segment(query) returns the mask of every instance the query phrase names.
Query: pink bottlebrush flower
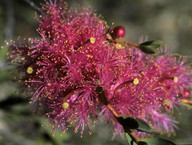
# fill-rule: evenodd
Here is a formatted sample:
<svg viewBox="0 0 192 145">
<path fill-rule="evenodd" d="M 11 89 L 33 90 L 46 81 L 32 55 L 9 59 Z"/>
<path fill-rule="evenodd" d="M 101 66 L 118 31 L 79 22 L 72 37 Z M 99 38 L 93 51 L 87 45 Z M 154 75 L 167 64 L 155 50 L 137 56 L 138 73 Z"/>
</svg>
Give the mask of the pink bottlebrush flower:
<svg viewBox="0 0 192 145">
<path fill-rule="evenodd" d="M 143 55 L 138 55 L 134 48 L 129 49 L 117 49 L 110 53 L 109 57 L 106 57 L 99 72 L 99 78 L 100 84 L 103 88 L 107 99 L 108 99 L 109 103 L 112 107 L 117 113 L 119 115 L 125 115 L 132 116 L 144 119 L 150 110 L 154 109 L 159 109 L 161 105 L 163 96 L 163 92 L 159 86 L 154 87 L 154 84 L 157 82 L 158 78 L 151 75 L 159 73 L 153 67 L 154 60 L 151 59 L 149 62 L 143 62 Z M 114 129 L 116 135 L 118 132 L 123 133 L 123 128 L 118 127 L 119 123 L 115 120 L 108 108 L 104 107 L 102 111 L 105 116 L 105 120 L 109 123 L 111 119 Z"/>
<path fill-rule="evenodd" d="M 83 134 L 84 128 L 86 125 L 88 128 L 90 133 L 91 131 L 88 125 L 92 125 L 93 123 L 91 117 L 96 116 L 97 116 L 97 112 L 96 107 L 98 103 L 95 92 L 88 87 L 83 89 L 78 89 L 73 92 L 68 93 L 67 95 L 70 95 L 70 98 L 66 100 L 67 99 L 64 98 L 69 96 L 61 96 L 58 98 L 53 99 L 49 100 L 46 100 L 46 105 L 53 111 L 51 111 L 46 114 L 47 116 L 52 118 L 50 122 L 48 123 L 54 123 L 54 128 L 52 134 L 57 126 L 60 128 L 60 132 L 62 132 L 66 130 L 68 126 L 70 126 L 72 124 L 77 123 L 77 127 L 76 125 L 75 130 L 76 132 L 79 128 L 81 124 L 82 125 L 81 130 L 81 135 Z M 66 101 L 64 102 L 65 99 Z M 51 102 L 56 102 L 54 103 Z"/>
<path fill-rule="evenodd" d="M 158 85 L 162 86 L 162 88 L 164 91 L 164 99 L 168 99 L 171 100 L 172 104 L 178 104 L 178 100 L 179 102 L 182 98 L 182 92 L 183 92 L 185 88 L 189 88 L 191 86 L 192 82 L 192 77 L 191 79 L 192 73 L 191 69 L 189 65 L 187 65 L 187 58 L 182 58 L 182 57 L 177 55 L 173 55 L 169 54 L 170 55 L 165 55 L 157 57 L 155 65 L 159 70 L 159 75 L 158 73 L 159 81 L 157 81 Z"/>
<path fill-rule="evenodd" d="M 155 127 L 153 128 L 161 132 L 162 133 L 174 133 L 174 130 L 178 128 L 176 124 L 178 123 L 178 122 L 170 118 L 168 115 L 159 113 L 155 111 L 151 111 L 150 113 L 149 111 L 149 118 L 148 118 L 150 121 L 151 126 Z"/>
<path fill-rule="evenodd" d="M 121 50 L 119 49 L 111 54 L 111 58 L 108 58 L 108 62 L 103 62 L 103 66 L 100 70 L 99 75 L 100 76 L 99 80 L 101 85 L 104 89 L 106 97 L 111 105 L 115 108 L 119 115 L 124 115 L 128 114 L 132 116 L 139 117 L 145 114 L 144 110 L 151 105 L 155 108 L 159 108 L 161 97 L 161 89 L 158 87 L 153 87 L 157 80 L 157 77 L 151 77 L 151 74 L 159 73 L 155 71 L 157 70 L 152 70 L 151 64 L 146 67 L 147 63 L 143 63 L 142 56 L 137 55 L 134 51 L 127 49 Z M 111 67 L 115 61 L 110 61 L 113 59 L 117 59 L 120 65 L 116 65 L 115 67 Z M 123 53 L 124 54 L 115 56 L 113 53 Z"/>
<path fill-rule="evenodd" d="M 176 90 L 181 92 L 181 87 L 185 88 L 186 86 L 190 86 L 191 75 L 190 68 L 183 65 L 184 60 L 180 61 L 182 63 L 178 63 L 171 55 L 159 56 L 155 59 L 151 56 L 147 58 L 147 59 L 143 57 L 144 53 L 138 53 L 134 47 L 130 49 L 123 49 L 114 50 L 120 52 L 124 51 L 117 60 L 121 61 L 121 65 L 115 66 L 115 70 L 108 66 L 112 64 L 110 60 L 117 58 L 116 56 L 111 54 L 112 58 L 109 57 L 103 64 L 103 67 L 99 73 L 101 86 L 104 88 L 105 94 L 110 104 L 116 112 L 120 115 L 126 115 L 141 118 L 150 122 L 148 112 L 155 111 L 159 111 L 163 109 L 169 113 L 170 109 L 173 109 L 173 105 L 177 104 L 182 99 L 178 99 Z M 163 129 L 167 132 L 173 132 L 175 122 L 170 119 L 165 119 L 164 125 L 162 129 L 155 127 L 155 123 L 150 125 L 156 129 L 161 132 Z M 106 118 L 113 118 L 110 113 L 106 107 L 104 114 L 105 114 Z M 180 78 L 183 77 L 180 81 L 180 83 L 177 83 L 177 77 L 173 77 L 173 73 Z M 166 64 L 159 64 L 159 60 L 163 57 Z M 119 123 L 116 121 L 112 121 L 115 127 Z M 167 90 L 167 86 L 170 86 L 171 90 Z M 174 67 L 181 71 L 175 71 Z M 123 132 L 120 128 L 119 132 Z M 184 71 L 186 73 L 180 73 Z M 188 79 L 188 82 L 184 81 Z"/>
<path fill-rule="evenodd" d="M 23 44 L 18 46 L 15 42 L 9 44 L 11 48 L 9 55 L 12 60 L 19 64 L 19 71 L 23 74 L 20 78 L 29 88 L 29 89 L 33 94 L 31 101 L 33 102 L 37 101 L 41 107 L 43 104 L 48 111 L 47 116 L 53 119 L 49 122 L 54 126 L 53 132 L 57 125 L 62 133 L 71 123 L 77 122 L 76 131 L 82 124 L 81 135 L 86 125 L 89 129 L 89 123 L 93 122 L 90 116 L 97 116 L 97 109 L 99 105 L 96 89 L 98 82 L 97 80 L 98 76 L 96 69 L 96 65 L 100 63 L 106 53 L 112 49 L 106 40 L 107 27 L 106 22 L 94 14 L 91 9 L 66 10 L 66 4 L 61 1 L 56 3 L 51 1 L 47 2 L 43 9 L 47 15 L 41 16 L 38 20 L 41 24 L 38 30 L 41 39 L 33 39 L 31 38 L 27 41 L 21 43 Z"/>
<path fill-rule="evenodd" d="M 20 44 L 13 42 L 8 45 L 11 47 L 9 54 L 10 59 L 18 64 L 18 69 L 21 74 L 18 79 L 23 82 L 25 86 L 29 87 L 28 91 L 32 96 L 31 102 L 37 102 L 39 106 L 44 106 L 46 112 L 46 116 L 50 119 L 49 123 L 53 125 L 53 133 L 57 125 L 61 132 L 65 131 L 71 124 L 76 124 L 75 131 L 81 128 L 81 136 L 86 125 L 91 133 L 90 127 L 94 122 L 94 118 L 102 116 L 107 123 L 111 122 L 115 133 L 123 133 L 123 127 L 118 122 L 116 117 L 121 115 L 137 117 L 149 122 L 153 128 L 161 132 L 174 132 L 176 122 L 163 113 L 169 113 L 178 102 L 184 98 L 189 97 L 190 93 L 189 89 L 192 85 L 192 72 L 190 66 L 185 64 L 186 59 L 167 53 L 166 49 L 159 48 L 159 51 L 167 54 L 159 56 L 148 55 L 138 49 L 138 45 L 129 46 L 125 43 L 111 40 L 107 38 L 108 28 L 106 22 L 96 15 L 90 8 L 86 9 L 67 10 L 66 3 L 62 1 L 49 1 L 43 7 L 43 14 L 37 18 L 40 25 L 38 31 L 40 39 L 19 40 Z M 103 93 L 107 103 L 100 98 L 99 93 Z M 98 92 L 98 87 L 102 88 L 102 92 Z M 109 109 L 113 108 L 114 112 Z"/>
</svg>

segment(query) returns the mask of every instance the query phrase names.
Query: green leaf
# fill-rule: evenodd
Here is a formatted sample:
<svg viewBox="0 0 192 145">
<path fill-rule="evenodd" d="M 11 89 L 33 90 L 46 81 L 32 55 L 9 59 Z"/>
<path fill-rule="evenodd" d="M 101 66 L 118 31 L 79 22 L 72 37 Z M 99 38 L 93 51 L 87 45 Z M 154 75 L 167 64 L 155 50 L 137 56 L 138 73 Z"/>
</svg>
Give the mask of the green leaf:
<svg viewBox="0 0 192 145">
<path fill-rule="evenodd" d="M 162 45 L 164 42 L 161 40 L 153 40 L 151 41 L 147 41 L 140 44 L 141 45 L 145 46 L 154 45 Z"/>
<path fill-rule="evenodd" d="M 124 127 L 125 131 L 128 129 L 135 129 L 139 131 L 148 133 L 153 134 L 158 134 L 158 133 L 151 129 L 151 128 L 148 123 L 141 119 L 135 117 L 129 116 L 119 116 L 118 118 L 117 116 L 117 121 Z"/>
<path fill-rule="evenodd" d="M 166 54 L 164 53 L 158 52 L 154 54 L 152 55 L 154 56 L 160 56 Z"/>
<path fill-rule="evenodd" d="M 131 142 L 132 140 L 128 133 L 125 132 L 125 135 L 128 145 L 131 145 Z"/>
<path fill-rule="evenodd" d="M 161 138 L 145 138 L 141 140 L 143 141 L 141 142 L 145 142 L 149 145 L 176 145 L 176 144 L 168 140 Z M 138 144 L 141 145 L 143 144 Z"/>
<path fill-rule="evenodd" d="M 137 120 L 139 124 L 139 128 L 136 129 L 139 131 L 144 132 L 152 134 L 158 134 L 156 131 L 152 130 L 148 123 L 141 119 L 137 118 L 135 119 Z"/>
<path fill-rule="evenodd" d="M 125 134 L 128 145 L 136 145 L 136 143 L 135 143 L 127 132 L 125 132 Z"/>
<path fill-rule="evenodd" d="M 136 144 L 139 145 L 149 145 L 147 143 L 143 141 L 140 141 Z"/>
<path fill-rule="evenodd" d="M 147 123 L 143 120 L 138 118 L 134 118 L 138 121 L 139 125 L 138 131 L 139 130 L 150 130 L 151 128 L 148 123 Z"/>
<path fill-rule="evenodd" d="M 148 54 L 156 54 L 156 50 L 155 49 L 160 47 L 161 44 L 163 44 L 163 41 L 159 40 L 154 40 L 156 41 L 147 41 L 140 44 L 139 45 L 139 49 L 144 52 Z"/>
<path fill-rule="evenodd" d="M 11 108 L 12 107 L 16 105 L 21 105 L 29 103 L 28 102 L 27 98 L 25 98 L 17 96 L 11 96 L 1 101 L 0 102 L 0 109 L 6 110 L 10 110 Z"/>
<path fill-rule="evenodd" d="M 122 125 L 126 132 L 127 128 L 128 130 L 131 129 L 137 129 L 139 127 L 139 123 L 138 122 L 135 118 L 128 116 L 119 116 L 118 118 L 117 116 L 117 121 Z"/>
<path fill-rule="evenodd" d="M 179 103 L 184 106 L 190 109 L 192 108 L 192 105 L 187 103 L 185 103 L 181 101 Z"/>
<path fill-rule="evenodd" d="M 155 54 L 157 52 L 154 50 L 155 49 L 148 46 L 139 46 L 139 49 L 144 52 L 148 54 Z"/>
</svg>

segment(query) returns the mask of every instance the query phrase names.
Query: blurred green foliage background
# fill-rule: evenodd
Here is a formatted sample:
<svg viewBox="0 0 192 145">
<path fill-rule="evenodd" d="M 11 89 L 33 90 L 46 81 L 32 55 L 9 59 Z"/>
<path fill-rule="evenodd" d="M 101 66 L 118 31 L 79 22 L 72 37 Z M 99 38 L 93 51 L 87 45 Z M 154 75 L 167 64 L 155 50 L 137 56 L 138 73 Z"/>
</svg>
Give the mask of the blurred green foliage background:
<svg viewBox="0 0 192 145">
<path fill-rule="evenodd" d="M 85 7 L 90 5 L 95 9 L 97 13 L 102 15 L 108 23 L 109 27 L 114 22 L 115 26 L 122 25 L 126 28 L 127 34 L 125 39 L 132 42 L 138 42 L 138 38 L 141 36 L 148 36 L 150 40 L 161 39 L 175 52 L 188 56 L 192 55 L 192 0 L 117 0 L 67 0 L 69 7 L 79 5 Z M 52 137 L 50 127 L 45 126 L 41 127 L 41 125 L 46 123 L 47 119 L 43 117 L 41 113 L 35 113 L 35 105 L 29 104 L 26 96 L 20 94 L 16 88 L 16 83 L 12 82 L 14 75 L 14 67 L 6 59 L 7 48 L 0 49 L 0 144 L 3 145 L 82 145 L 125 145 L 127 142 L 118 136 L 113 140 L 111 130 L 107 126 L 101 122 L 97 123 L 93 130 L 92 136 L 85 131 L 82 139 L 79 133 L 75 134 L 73 131 L 73 126 L 71 129 L 61 136 L 58 131 Z M 35 10 L 23 0 L 0 0 L 0 45 L 5 47 L 5 41 L 16 40 L 19 35 L 22 38 L 37 37 L 38 35 L 36 31 L 38 24 L 34 18 L 35 16 Z M 180 129 L 176 131 L 176 134 L 168 137 L 178 144 L 192 144 L 192 126 L 191 122 L 192 118 L 192 110 L 179 108 L 175 112 L 176 119 L 180 122 L 178 125 Z M 44 4 L 44 0 L 31 0 L 40 8 L 40 2 Z"/>
</svg>

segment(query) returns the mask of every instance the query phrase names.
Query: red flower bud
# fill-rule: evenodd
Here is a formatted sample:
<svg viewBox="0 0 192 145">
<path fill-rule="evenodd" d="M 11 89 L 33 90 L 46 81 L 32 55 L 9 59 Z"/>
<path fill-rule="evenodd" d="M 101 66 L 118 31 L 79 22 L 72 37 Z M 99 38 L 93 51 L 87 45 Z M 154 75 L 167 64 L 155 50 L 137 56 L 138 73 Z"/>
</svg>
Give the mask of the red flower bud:
<svg viewBox="0 0 192 145">
<path fill-rule="evenodd" d="M 125 36 L 126 32 L 125 28 L 122 26 L 118 26 L 114 28 L 113 31 L 112 35 L 115 37 L 118 37 L 123 38 Z"/>
<path fill-rule="evenodd" d="M 189 89 L 184 89 L 184 91 L 182 93 L 183 98 L 187 98 L 186 99 L 190 97 L 191 93 Z"/>
</svg>

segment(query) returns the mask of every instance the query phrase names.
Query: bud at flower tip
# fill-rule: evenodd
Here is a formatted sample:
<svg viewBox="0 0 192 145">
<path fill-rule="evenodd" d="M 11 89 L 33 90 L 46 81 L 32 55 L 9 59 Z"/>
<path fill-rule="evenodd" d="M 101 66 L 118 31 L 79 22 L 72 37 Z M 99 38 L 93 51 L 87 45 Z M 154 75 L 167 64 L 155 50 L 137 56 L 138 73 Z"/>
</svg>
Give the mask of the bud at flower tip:
<svg viewBox="0 0 192 145">
<path fill-rule="evenodd" d="M 118 26 L 114 28 L 113 31 L 113 36 L 116 37 L 123 38 L 125 36 L 126 32 L 125 28 L 122 26 Z"/>
<path fill-rule="evenodd" d="M 186 99 L 190 97 L 191 93 L 190 90 L 186 89 L 184 89 L 184 91 L 182 93 L 183 98 L 187 98 Z"/>
</svg>

